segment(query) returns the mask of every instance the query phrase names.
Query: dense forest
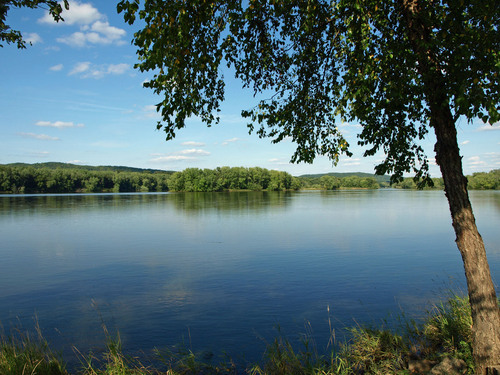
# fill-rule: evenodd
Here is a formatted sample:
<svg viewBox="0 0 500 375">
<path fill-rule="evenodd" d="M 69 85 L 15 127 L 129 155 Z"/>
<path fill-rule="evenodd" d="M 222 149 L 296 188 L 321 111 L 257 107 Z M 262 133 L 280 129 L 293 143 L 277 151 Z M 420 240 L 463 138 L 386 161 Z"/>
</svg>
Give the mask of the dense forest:
<svg viewBox="0 0 500 375">
<path fill-rule="evenodd" d="M 122 167 L 115 168 L 111 167 L 96 168 L 88 167 L 77 168 L 51 164 L 52 165 L 0 165 L 0 192 L 7 193 L 64 193 L 83 192 L 87 193 L 100 192 L 130 192 L 203 191 L 248 190 L 280 190 L 299 189 L 301 185 L 299 180 L 287 173 L 262 168 L 222 167 L 213 170 L 194 168 L 189 168 L 181 172 L 169 172 L 153 170 L 133 170 Z"/>
<path fill-rule="evenodd" d="M 180 172 L 109 166 L 102 167 L 82 166 L 60 163 L 18 164 L 0 165 L 0 193 L 62 193 L 129 192 L 158 192 L 175 191 L 204 192 L 238 190 L 267 190 L 276 191 L 283 190 L 316 189 L 328 190 L 357 188 L 372 189 L 383 187 L 390 187 L 387 176 L 375 176 L 361 173 L 343 174 L 307 175 L 295 177 L 285 172 L 256 167 L 251 168 L 237 167 L 219 167 L 212 170 L 208 169 L 190 168 Z M 480 172 L 468 177 L 470 189 L 500 189 L 500 170 L 494 170 L 488 173 Z M 416 185 L 412 178 L 407 178 L 391 187 L 406 189 L 415 189 Z M 434 178 L 434 189 L 443 189 L 442 178 Z"/>
<path fill-rule="evenodd" d="M 469 190 L 500 190 L 500 169 L 496 169 L 489 172 L 477 172 L 467 176 Z M 417 189 L 416 183 L 415 183 L 412 178 L 406 178 L 401 182 L 391 186 L 395 188 L 410 189 Z M 444 189 L 444 183 L 442 178 L 433 178 L 434 185 L 433 189 Z"/>
</svg>

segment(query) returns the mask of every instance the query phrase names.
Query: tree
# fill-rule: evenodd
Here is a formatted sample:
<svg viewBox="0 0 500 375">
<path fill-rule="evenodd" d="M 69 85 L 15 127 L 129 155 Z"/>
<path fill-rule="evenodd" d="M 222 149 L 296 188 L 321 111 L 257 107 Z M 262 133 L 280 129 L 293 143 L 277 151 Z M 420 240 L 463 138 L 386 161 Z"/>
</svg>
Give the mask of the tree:
<svg viewBox="0 0 500 375">
<path fill-rule="evenodd" d="M 441 170 L 458 246 L 463 259 L 473 319 L 473 350 L 478 374 L 484 374 L 489 366 L 500 365 L 500 313 L 482 239 L 478 232 L 468 195 L 466 179 L 463 174 L 455 124 L 460 117 L 472 122 L 477 119 L 493 124 L 500 119 L 500 32 L 500 6 L 497 0 L 385 0 L 282 0 L 224 1 L 220 0 L 158 1 L 120 0 L 116 8 L 131 25 L 140 17 L 142 29 L 135 34 L 133 42 L 138 49 L 139 62 L 135 67 L 142 71 L 153 71 L 154 77 L 144 85 L 163 97 L 156 107 L 164 120 L 156 125 L 165 131 L 167 140 L 172 139 L 190 116 L 199 116 L 208 126 L 218 122 L 217 112 L 224 97 L 224 65 L 229 66 L 242 83 L 262 99 L 255 107 L 242 110 L 242 115 L 250 120 L 249 129 L 262 137 L 271 137 L 274 143 L 290 137 L 297 145 L 291 162 L 312 162 L 317 155 L 327 155 L 335 164 L 342 153 L 350 156 L 349 145 L 336 126 L 338 119 L 358 122 L 362 127 L 358 143 L 367 147 L 365 157 L 382 149 L 386 159 L 374 169 L 377 174 L 392 173 L 391 182 L 401 181 L 404 173 L 413 172 L 420 187 L 432 183 L 428 170 L 428 160 L 420 143 L 432 129 L 436 136 L 436 160 Z"/>
<path fill-rule="evenodd" d="M 22 7 L 46 9 L 56 22 L 63 21 L 62 15 L 63 8 L 62 3 L 67 11 L 69 8 L 68 0 L 65 0 L 61 2 L 54 0 L 9 0 L 9 1 L 0 1 L 0 47 L 3 47 L 2 42 L 7 42 L 8 44 L 15 43 L 17 44 L 17 48 L 21 49 L 26 48 L 26 41 L 24 40 L 20 31 L 11 29 L 10 26 L 5 23 L 10 7 Z"/>
</svg>

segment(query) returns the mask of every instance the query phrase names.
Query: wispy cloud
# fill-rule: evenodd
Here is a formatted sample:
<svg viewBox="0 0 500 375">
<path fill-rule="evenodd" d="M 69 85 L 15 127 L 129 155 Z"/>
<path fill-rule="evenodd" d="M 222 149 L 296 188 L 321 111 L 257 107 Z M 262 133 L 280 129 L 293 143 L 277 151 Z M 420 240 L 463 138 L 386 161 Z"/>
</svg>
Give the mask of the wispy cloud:
<svg viewBox="0 0 500 375">
<path fill-rule="evenodd" d="M 22 137 L 29 138 L 31 138 L 40 140 L 57 141 L 61 139 L 57 137 L 53 137 L 45 134 L 25 133 L 23 132 L 18 134 L 22 136 Z"/>
<path fill-rule="evenodd" d="M 472 156 L 467 159 L 467 164 L 470 166 L 474 167 L 486 165 L 486 162 L 482 160 L 480 156 Z"/>
<path fill-rule="evenodd" d="M 228 144 L 237 142 L 241 140 L 241 139 L 235 137 L 224 141 L 223 143 L 222 141 L 222 145 L 228 145 Z"/>
<path fill-rule="evenodd" d="M 195 160 L 201 157 L 205 157 L 211 155 L 211 153 L 205 150 L 194 148 L 196 149 L 188 149 L 175 152 L 168 154 L 162 154 L 156 153 L 151 155 L 153 158 L 149 160 L 152 162 L 169 162 L 174 161 Z"/>
<path fill-rule="evenodd" d="M 179 154 L 184 155 L 193 155 L 202 156 L 206 156 L 210 155 L 210 152 L 200 149 L 186 149 L 188 150 L 183 150 L 179 152 Z"/>
<path fill-rule="evenodd" d="M 343 166 L 354 166 L 361 165 L 361 159 L 357 158 L 354 158 L 350 159 L 343 159 L 341 162 Z"/>
<path fill-rule="evenodd" d="M 33 157 L 44 158 L 48 157 L 50 154 L 50 152 L 46 151 L 33 151 L 28 154 Z"/>
<path fill-rule="evenodd" d="M 81 30 L 71 34 L 57 38 L 58 42 L 66 44 L 73 47 L 84 47 L 92 45 L 108 45 L 112 44 L 121 45 L 125 44 L 124 38 L 126 34 L 125 30 L 110 25 L 105 15 L 100 13 L 91 3 L 82 3 L 78 1 L 72 1 L 69 10 L 64 10 L 62 15 L 65 21 L 56 24 L 48 12 L 39 21 L 40 23 L 73 26 L 79 26 Z"/>
<path fill-rule="evenodd" d="M 200 147 L 204 147 L 205 145 L 205 143 L 193 141 L 187 141 L 182 143 L 181 144 L 181 145 L 186 146 Z"/>
<path fill-rule="evenodd" d="M 69 73 L 69 75 L 71 75 L 83 73 L 89 70 L 90 68 L 91 63 L 89 62 L 78 62 Z"/>
<path fill-rule="evenodd" d="M 151 159 L 149 160 L 152 162 L 167 162 L 174 161 L 193 160 L 197 158 L 187 156 L 179 155 L 167 155 L 165 156 L 158 156 Z"/>
<path fill-rule="evenodd" d="M 52 71 L 61 71 L 63 68 L 63 64 L 58 64 L 56 65 L 55 65 L 49 68 Z"/>
<path fill-rule="evenodd" d="M 68 74 L 69 75 L 78 75 L 82 78 L 90 78 L 99 79 L 107 75 L 120 75 L 126 73 L 130 69 L 130 65 L 125 63 L 113 64 L 96 65 L 89 62 L 78 62 Z"/>
<path fill-rule="evenodd" d="M 466 145 L 471 142 L 468 140 L 466 140 L 462 142 L 461 141 L 460 145 Z"/>
<path fill-rule="evenodd" d="M 498 122 L 491 125 L 489 124 L 485 124 L 477 129 L 477 131 L 496 131 L 500 130 L 500 122 Z"/>
<path fill-rule="evenodd" d="M 268 159 L 268 162 L 273 164 L 279 166 L 289 165 L 290 164 L 288 160 L 276 158 L 270 158 L 272 159 Z"/>
<path fill-rule="evenodd" d="M 98 142 L 94 142 L 90 145 L 97 147 L 108 148 L 124 148 L 129 146 L 127 143 L 111 141 L 96 141 Z"/>
<path fill-rule="evenodd" d="M 64 9 L 62 15 L 64 19 L 64 23 L 56 23 L 51 16 L 48 11 L 45 14 L 38 22 L 43 23 L 57 25 L 74 25 L 76 24 L 81 25 L 85 25 L 96 21 L 102 18 L 103 16 L 100 12 L 89 3 L 82 3 L 78 1 L 71 1 L 70 7 L 69 11 Z"/>
<path fill-rule="evenodd" d="M 157 108 L 156 105 L 147 105 L 143 107 L 142 110 L 147 118 L 159 118 L 161 115 L 157 112 Z"/>
<path fill-rule="evenodd" d="M 28 33 L 24 35 L 24 39 L 29 43 L 33 45 L 43 42 L 43 41 L 39 34 L 35 33 Z"/>
<path fill-rule="evenodd" d="M 56 122 L 44 121 L 38 121 L 39 122 L 35 123 L 36 126 L 45 127 L 64 128 L 83 127 L 84 127 L 84 124 L 78 123 L 80 124 L 75 124 L 72 122 L 54 121 Z"/>
</svg>

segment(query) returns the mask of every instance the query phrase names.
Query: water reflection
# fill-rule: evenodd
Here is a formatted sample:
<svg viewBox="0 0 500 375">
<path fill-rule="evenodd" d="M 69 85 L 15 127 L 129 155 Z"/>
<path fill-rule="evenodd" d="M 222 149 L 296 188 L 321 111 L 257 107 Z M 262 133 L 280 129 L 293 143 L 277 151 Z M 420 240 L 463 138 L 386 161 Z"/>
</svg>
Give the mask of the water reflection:
<svg viewBox="0 0 500 375">
<path fill-rule="evenodd" d="M 279 323 L 287 333 L 303 333 L 305 320 L 311 322 L 319 345 L 328 343 L 327 305 L 331 310 L 338 331 L 354 322 L 379 321 L 402 307 L 413 314 L 421 310 L 451 283 L 464 288 L 463 267 L 456 247 L 446 200 L 442 192 L 389 190 L 267 193 L 263 192 L 32 196 L 0 196 L 0 258 L 0 321 L 5 327 L 19 319 L 28 325 L 35 313 L 49 338 L 62 348 L 75 345 L 84 352 L 104 344 L 100 315 L 110 329 L 119 329 L 126 348 L 146 350 L 177 344 L 190 334 L 192 349 L 229 350 L 234 357 L 244 353 L 248 360 L 258 360 L 265 344 L 260 338 L 271 339 L 274 325 Z M 479 227 L 487 246 L 492 271 L 496 280 L 500 280 L 499 194 L 495 192 L 474 192 L 471 196 Z"/>
<path fill-rule="evenodd" d="M 268 209 L 274 209 L 285 208 L 289 203 L 293 192 L 215 192 L 211 193 L 142 193 L 120 194 L 78 194 L 56 195 L 0 195 L 0 215 L 11 215 L 22 216 L 28 214 L 58 215 L 78 211 L 78 212 L 115 209 L 130 210 L 139 205 L 142 209 L 158 206 L 172 207 L 186 214 L 196 214 L 215 211 L 220 213 L 246 210 L 255 213 Z"/>
</svg>

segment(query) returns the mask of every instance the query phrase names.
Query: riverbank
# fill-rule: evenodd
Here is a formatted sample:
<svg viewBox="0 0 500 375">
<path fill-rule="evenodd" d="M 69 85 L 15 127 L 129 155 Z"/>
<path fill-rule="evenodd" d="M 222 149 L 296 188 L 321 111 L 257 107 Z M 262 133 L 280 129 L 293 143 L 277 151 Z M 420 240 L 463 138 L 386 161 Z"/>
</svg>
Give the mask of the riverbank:
<svg viewBox="0 0 500 375">
<path fill-rule="evenodd" d="M 319 354 L 312 340 L 306 335 L 300 348 L 294 347 L 285 337 L 279 336 L 267 347 L 260 364 L 251 364 L 242 368 L 236 365 L 229 359 L 219 362 L 210 360 L 207 356 L 197 355 L 188 350 L 177 350 L 157 352 L 149 364 L 143 359 L 125 355 L 118 335 L 114 337 L 106 331 L 106 351 L 100 354 L 78 352 L 77 347 L 73 350 L 80 364 L 77 368 L 68 370 L 65 363 L 68 359 L 61 358 L 50 346 L 39 329 L 34 332 L 15 331 L 0 338 L 0 374 L 5 375 L 34 374 L 43 375 L 145 375 L 162 374 L 167 375 L 212 374 L 290 375 L 297 374 L 324 375 L 429 373 L 433 369 L 433 374 L 473 374 L 474 368 L 471 352 L 471 323 L 469 303 L 466 297 L 455 296 L 440 304 L 432 307 L 424 321 L 420 323 L 402 317 L 400 326 L 393 331 L 383 327 L 353 327 L 348 329 L 350 340 L 334 346 L 334 331 L 331 338 L 330 352 Z"/>
</svg>

